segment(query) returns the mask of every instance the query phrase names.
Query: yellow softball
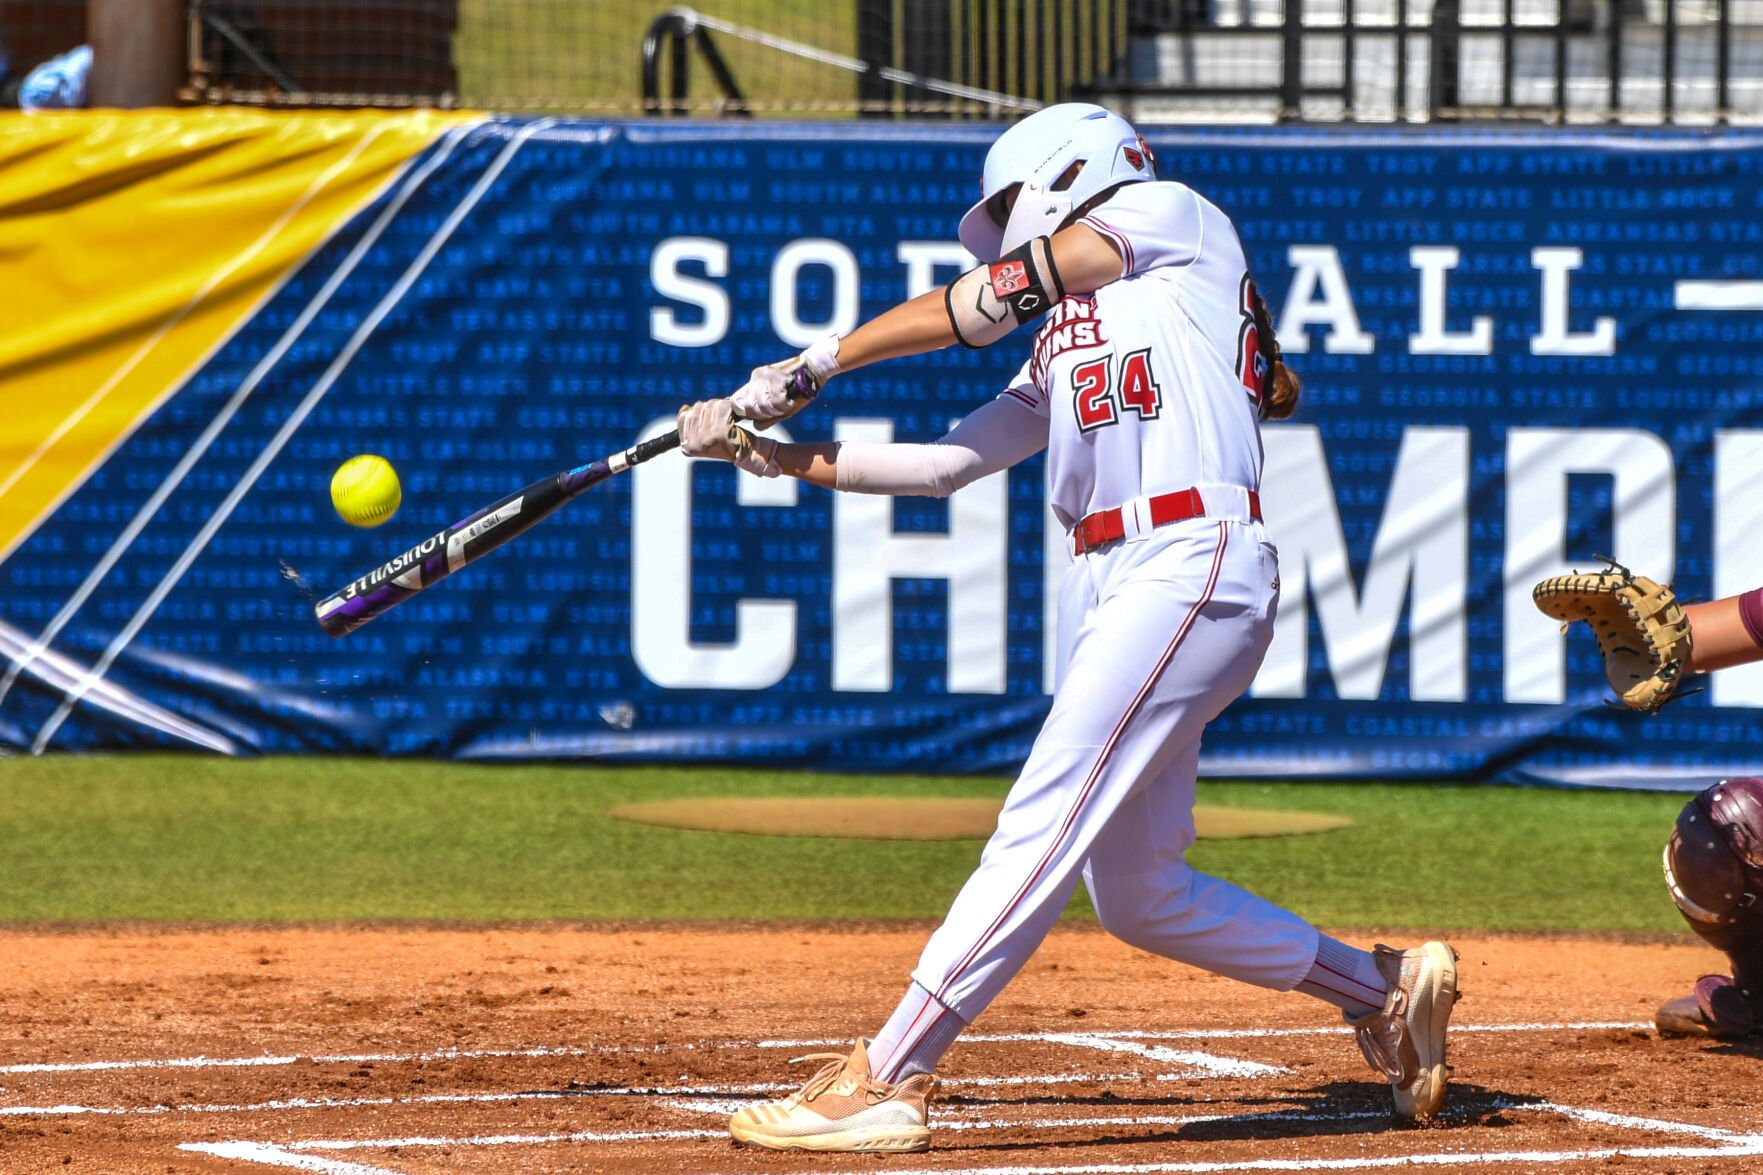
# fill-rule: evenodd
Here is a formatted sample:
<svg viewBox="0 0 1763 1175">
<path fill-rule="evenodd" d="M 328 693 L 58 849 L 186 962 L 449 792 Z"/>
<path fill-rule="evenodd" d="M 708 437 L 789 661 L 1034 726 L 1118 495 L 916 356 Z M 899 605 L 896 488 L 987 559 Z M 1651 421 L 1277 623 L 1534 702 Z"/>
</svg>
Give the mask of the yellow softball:
<svg viewBox="0 0 1763 1175">
<path fill-rule="evenodd" d="M 338 468 L 331 481 L 331 495 L 336 511 L 345 522 L 358 527 L 375 527 L 389 520 L 401 505 L 401 486 L 395 470 L 384 457 L 372 454 L 362 454 L 351 458 Z"/>
</svg>

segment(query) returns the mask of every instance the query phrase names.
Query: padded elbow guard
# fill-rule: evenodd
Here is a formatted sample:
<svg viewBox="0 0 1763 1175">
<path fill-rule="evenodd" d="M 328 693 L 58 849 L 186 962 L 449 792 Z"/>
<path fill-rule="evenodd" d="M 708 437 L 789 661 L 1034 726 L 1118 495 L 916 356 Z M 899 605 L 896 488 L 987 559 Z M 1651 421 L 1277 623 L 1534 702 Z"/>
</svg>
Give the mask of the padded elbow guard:
<svg viewBox="0 0 1763 1175">
<path fill-rule="evenodd" d="M 958 341 L 970 348 L 982 348 L 1000 339 L 1022 324 L 1043 314 L 1065 296 L 1052 256 L 1049 237 L 1036 238 L 991 263 L 978 265 L 947 286 L 945 302 L 950 321 Z"/>
</svg>

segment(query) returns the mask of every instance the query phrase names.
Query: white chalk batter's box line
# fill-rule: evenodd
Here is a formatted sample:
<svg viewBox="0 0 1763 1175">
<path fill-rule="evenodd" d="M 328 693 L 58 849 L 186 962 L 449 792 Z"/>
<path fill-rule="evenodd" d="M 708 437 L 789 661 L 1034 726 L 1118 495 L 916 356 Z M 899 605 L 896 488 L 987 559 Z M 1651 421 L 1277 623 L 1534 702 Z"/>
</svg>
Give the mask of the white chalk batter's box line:
<svg viewBox="0 0 1763 1175">
<path fill-rule="evenodd" d="M 467 1147 L 702 1142 L 727 1138 L 720 1119 L 744 1102 L 737 1096 L 795 1089 L 789 1082 L 709 1087 L 682 1085 L 502 1093 L 442 1094 L 392 1098 L 289 1098 L 256 1103 L 134 1107 L 48 1106 L 0 1107 L 0 1115 L 239 1113 L 365 1107 L 484 1104 L 601 1096 L 648 1096 L 672 1111 L 717 1118 L 716 1127 L 662 1130 L 258 1142 L 245 1140 L 183 1143 L 181 1149 L 263 1166 L 344 1175 L 401 1175 L 394 1169 L 328 1156 L 342 1152 L 412 1147 Z M 1521 1112 L 1553 1112 L 1584 1123 L 1694 1139 L 1701 1145 L 1625 1146 L 1575 1150 L 1467 1153 L 1458 1151 L 1343 1159 L 1210 1161 L 938 1168 L 889 1167 L 889 1175 L 1146 1175 L 1161 1172 L 1323 1171 L 1459 1165 L 1549 1165 L 1624 1157 L 1721 1160 L 1763 1157 L 1763 1135 L 1554 1104 L 1501 1101 L 1493 1108 Z M 114 1071 L 120 1069 L 200 1069 L 315 1064 L 401 1063 L 458 1059 L 552 1057 L 724 1049 L 804 1049 L 843 1043 L 829 1040 L 771 1040 L 634 1048 L 615 1046 L 281 1056 L 93 1062 L 2 1066 L 0 1072 L 35 1074 Z M 1346 1035 L 1346 1028 L 1249 1030 L 1132 1030 L 1080 1033 L 969 1034 L 964 1044 L 1020 1043 L 1058 1044 L 1186 1066 L 1204 1058 L 1245 1077 L 1278 1074 L 1280 1067 L 1164 1048 L 1154 1042 Z M 1100 1115 L 1007 1120 L 983 1117 L 991 1108 L 946 1106 L 938 1108 L 932 1124 L 939 1133 L 1004 1129 L 1035 1130 L 1162 1126 L 1175 1128 L 1211 1122 L 1262 1123 L 1301 1121 L 1310 1124 L 1388 1118 L 1384 1113 L 1351 1113 L 1322 1118 L 1307 1110 L 1241 1115 Z M 974 1078 L 949 1082 L 954 1086 L 987 1087 L 1194 1079 L 1192 1073 L 1073 1073 Z M 1460 1025 L 1453 1033 L 1645 1029 L 1651 1025 L 1629 1022 L 1574 1022 L 1559 1024 Z"/>
<path fill-rule="evenodd" d="M 1438 1166 L 1523 1165 L 1530 1167 L 1618 1158 L 1737 1159 L 1763 1156 L 1763 1135 L 1546 1103 L 1500 1102 L 1497 1110 L 1556 1113 L 1581 1122 L 1649 1133 L 1686 1135 L 1714 1145 L 1626 1146 L 1554 1151 L 1439 1152 L 1331 1159 L 1253 1159 L 1224 1162 L 1210 1161 L 912 1168 L 888 1165 L 888 1175 L 1151 1175 L 1155 1173 L 1210 1173 L 1264 1171 L 1319 1172 Z M 724 1130 L 592 1132 L 298 1141 L 277 1144 L 245 1141 L 185 1143 L 179 1149 L 273 1167 L 320 1172 L 324 1175 L 402 1175 L 394 1169 L 325 1157 L 342 1152 L 398 1148 L 594 1144 L 664 1141 L 703 1141 L 726 1138 Z M 1183 1126 L 1215 1122 L 1250 1123 L 1300 1121 L 1310 1125 L 1387 1118 L 1384 1113 L 1358 1113 L 1321 1117 L 1307 1111 L 1243 1115 L 1132 1115 L 994 1122 L 932 1120 L 937 1131 L 1145 1126 Z M 873 1167 L 843 1172 L 824 1172 L 820 1175 L 873 1175 Z M 702 1106 L 701 1112 L 722 1113 L 722 1107 Z"/>
<path fill-rule="evenodd" d="M 196 1057 L 161 1059 L 0 1064 L 0 1074 L 43 1074 L 128 1070 L 280 1067 L 301 1064 L 359 1065 L 366 1063 L 408 1063 L 468 1059 L 575 1057 L 739 1049 L 793 1049 L 849 1046 L 849 1039 L 826 1039 L 727 1041 L 648 1047 L 614 1046 L 536 1047 L 480 1050 L 448 1049 L 406 1053 L 288 1054 L 228 1058 Z M 962 1034 L 962 1044 L 1037 1042 L 1061 1040 L 1155 1041 L 1160 1040 L 1223 1040 L 1338 1035 L 1347 1035 L 1351 1030 L 1342 1026 L 1280 1029 L 1109 1030 L 1086 1033 Z M 1654 1027 L 1650 1022 L 1588 1021 L 1584 1022 L 1475 1025 L 1452 1025 L 1451 1034 L 1592 1030 L 1645 1030 Z"/>
<path fill-rule="evenodd" d="M 576 1100 L 587 1098 L 640 1097 L 689 1100 L 678 1105 L 710 1104 L 689 1099 L 725 1099 L 714 1104 L 727 1107 L 725 1114 L 751 1102 L 753 1095 L 788 1093 L 800 1088 L 801 1082 L 769 1082 L 737 1085 L 705 1086 L 597 1087 L 585 1089 L 345 1098 L 283 1098 L 250 1103 L 193 1103 L 124 1107 L 111 1107 L 76 1104 L 0 1106 L 0 1117 L 161 1116 L 174 1114 L 271 1113 L 293 1110 L 410 1107 L 430 1105 Z M 1072 1074 L 979 1078 L 942 1082 L 943 1086 L 986 1088 L 1017 1086 L 1053 1087 L 1063 1085 L 1132 1082 L 1151 1080 L 1185 1080 L 1180 1075 L 1127 1073 Z"/>
</svg>

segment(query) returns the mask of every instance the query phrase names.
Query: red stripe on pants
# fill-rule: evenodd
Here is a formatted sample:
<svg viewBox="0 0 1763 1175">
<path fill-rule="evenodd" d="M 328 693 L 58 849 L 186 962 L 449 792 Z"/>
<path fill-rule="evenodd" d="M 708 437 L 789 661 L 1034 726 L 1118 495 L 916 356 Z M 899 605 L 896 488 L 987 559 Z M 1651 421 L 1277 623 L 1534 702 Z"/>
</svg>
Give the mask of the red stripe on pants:
<svg viewBox="0 0 1763 1175">
<path fill-rule="evenodd" d="M 1065 816 L 1057 833 L 1034 870 L 976 943 L 948 973 L 933 994 L 937 1001 L 947 1006 L 947 993 L 954 982 L 990 944 L 1002 926 L 1016 910 L 1044 873 L 1074 824 L 1100 778 L 1123 734 L 1172 661 L 1201 611 L 1210 601 L 1216 587 L 1228 541 L 1227 525 L 1221 522 L 1218 526 L 1218 543 L 1203 591 L 1182 622 L 1148 679 L 1144 682 L 1105 743 L 1076 800 Z"/>
</svg>

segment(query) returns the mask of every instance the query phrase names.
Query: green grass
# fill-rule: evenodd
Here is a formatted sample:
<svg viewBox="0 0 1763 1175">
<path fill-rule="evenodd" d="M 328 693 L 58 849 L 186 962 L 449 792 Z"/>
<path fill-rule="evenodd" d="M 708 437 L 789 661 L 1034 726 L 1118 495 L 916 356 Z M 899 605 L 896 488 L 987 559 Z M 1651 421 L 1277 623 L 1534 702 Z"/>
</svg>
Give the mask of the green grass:
<svg viewBox="0 0 1763 1175">
<path fill-rule="evenodd" d="M 641 48 L 645 32 L 655 17 L 674 5 L 666 3 L 588 3 L 581 0 L 462 0 L 454 45 L 461 95 L 466 104 L 509 109 L 595 109 L 634 114 L 640 111 Z M 760 105 L 853 103 L 856 95 L 856 74 L 715 32 L 712 36 L 746 98 Z M 723 0 L 699 6 L 706 14 L 835 53 L 855 55 L 855 5 L 817 0 Z M 689 99 L 706 104 L 720 96 L 710 73 L 694 49 L 689 70 Z"/>
<path fill-rule="evenodd" d="M 1687 796 L 1461 785 L 1203 783 L 1202 803 L 1305 808 L 1350 816 L 1356 827 L 1322 836 L 1199 843 L 1188 856 L 1195 868 L 1229 878 L 1324 925 L 1509 930 L 1683 930 L 1685 925 L 1665 890 L 1660 867 L 1660 851 Z"/>
<path fill-rule="evenodd" d="M 980 842 L 911 843 L 762 837 L 644 827 L 607 819 L 604 810 L 625 800 L 704 795 L 902 794 L 996 796 L 1007 786 L 999 780 L 834 776 L 706 769 L 464 765 L 428 762 L 283 758 L 246 761 L 141 755 L 0 760 L 0 920 L 291 921 L 349 919 L 726 919 L 939 917 L 978 858 Z M 1327 926 L 1453 929 L 1676 930 L 1682 926 L 1659 878 L 1658 853 L 1683 797 L 1456 786 L 1203 783 L 1202 803 L 1339 812 L 1357 824 L 1322 836 L 1200 843 L 1191 854 L 1195 866 L 1238 882 Z"/>
</svg>

